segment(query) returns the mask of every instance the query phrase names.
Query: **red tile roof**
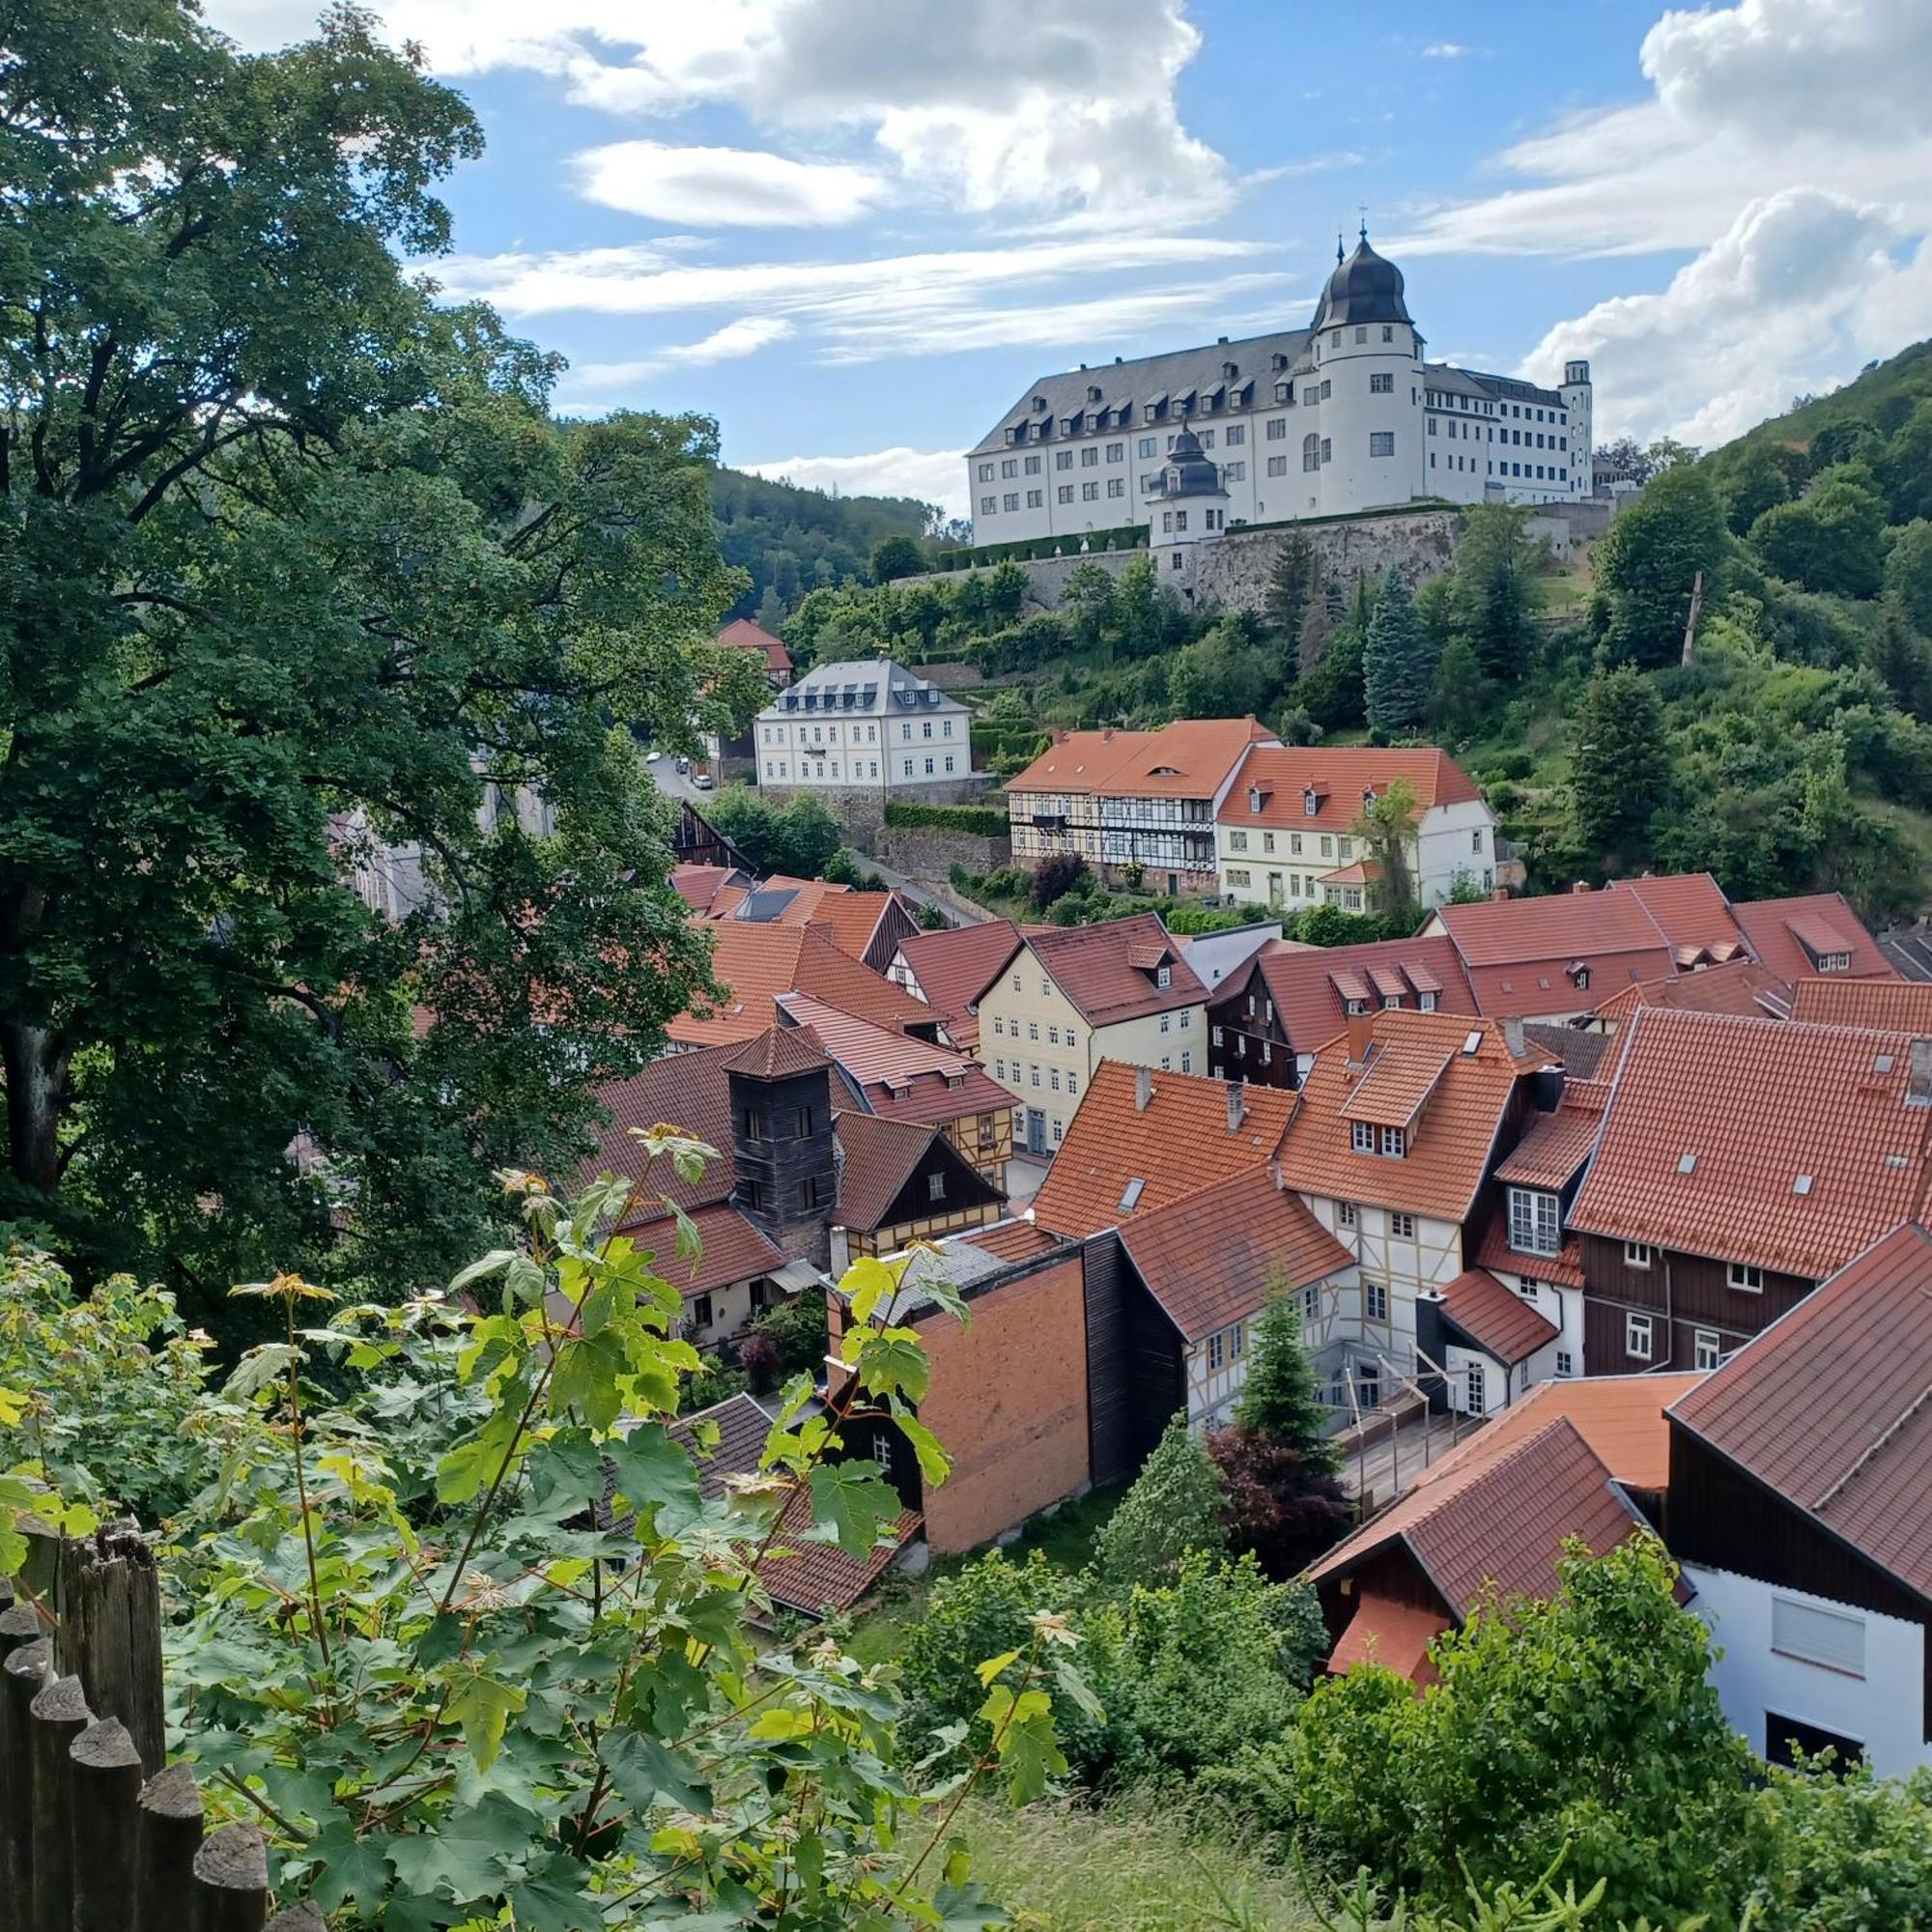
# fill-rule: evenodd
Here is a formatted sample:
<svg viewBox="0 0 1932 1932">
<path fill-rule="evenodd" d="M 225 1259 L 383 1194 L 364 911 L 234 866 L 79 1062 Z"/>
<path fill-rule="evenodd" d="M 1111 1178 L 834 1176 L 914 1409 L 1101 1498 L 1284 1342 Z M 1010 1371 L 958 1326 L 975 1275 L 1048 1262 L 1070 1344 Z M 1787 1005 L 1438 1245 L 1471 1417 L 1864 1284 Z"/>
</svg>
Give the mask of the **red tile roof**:
<svg viewBox="0 0 1932 1932">
<path fill-rule="evenodd" d="M 1745 955 L 1746 948 L 1724 894 L 1709 872 L 1646 877 L 1611 881 L 1606 891 L 1631 894 L 1639 900 L 1671 947 L 1674 963 L 1687 970 L 1699 963 L 1719 963 Z"/>
<path fill-rule="evenodd" d="M 668 1432 L 686 1451 L 697 1471 L 700 1493 L 707 1499 L 718 1499 L 727 1492 L 726 1475 L 750 1473 L 757 1469 L 774 1419 L 750 1394 L 741 1392 L 706 1408 L 682 1416 L 668 1425 Z M 698 1447 L 696 1434 L 699 1425 L 708 1425 L 719 1432 L 716 1446 L 709 1450 Z"/>
<path fill-rule="evenodd" d="M 1509 1246 L 1507 1215 L 1500 1211 L 1490 1218 L 1479 1238 L 1473 1258 L 1476 1265 L 1496 1274 L 1514 1274 L 1551 1284 L 1579 1288 L 1585 1284 L 1580 1242 L 1574 1235 L 1566 1235 L 1557 1256 L 1520 1254 Z"/>
<path fill-rule="evenodd" d="M 839 950 L 855 959 L 864 959 L 882 921 L 894 906 L 905 904 L 896 889 L 869 891 L 820 880 L 775 875 L 759 883 L 754 893 L 734 898 L 722 895 L 714 908 L 714 916 L 753 923 L 822 927 Z M 753 912 L 769 909 L 767 917 L 754 919 Z"/>
<path fill-rule="evenodd" d="M 1219 824 L 1346 832 L 1361 813 L 1366 789 L 1382 795 L 1397 780 L 1408 783 L 1420 811 L 1453 804 L 1481 802 L 1482 792 L 1448 753 L 1435 748 L 1298 747 L 1259 746 L 1249 752 L 1217 816 Z M 1312 785 L 1319 795 L 1317 812 L 1307 813 L 1305 792 Z M 1252 810 L 1249 792 L 1256 787 L 1264 793 L 1259 812 Z"/>
<path fill-rule="evenodd" d="M 1571 1225 L 1583 1231 L 1820 1279 L 1842 1265 L 1885 1230 L 1917 1213 L 1924 1198 L 1932 1109 L 1907 1105 L 1911 1041 L 1903 1035 L 1647 1009 L 1634 1015 L 1596 1155 L 1570 1215 Z"/>
<path fill-rule="evenodd" d="M 1617 1482 L 1634 1491 L 1662 1492 L 1668 1483 L 1669 1435 L 1666 1413 L 1671 1406 L 1706 1379 L 1706 1371 L 1563 1378 L 1539 1383 L 1484 1425 L 1477 1435 L 1439 1460 L 1415 1480 L 1418 1489 L 1454 1475 L 1463 1457 L 1492 1459 L 1560 1417 L 1570 1422 Z"/>
<path fill-rule="evenodd" d="M 1467 1218 L 1483 1181 L 1520 1075 L 1541 1063 L 1535 1058 L 1520 1062 L 1511 1054 L 1497 1023 L 1439 1014 L 1382 1012 L 1372 1017 L 1370 1071 L 1410 1069 L 1414 1086 L 1426 1073 L 1435 1082 L 1410 1131 L 1406 1154 L 1400 1159 L 1354 1151 L 1347 1108 L 1364 1071 L 1352 1063 L 1346 1035 L 1321 1048 L 1302 1087 L 1281 1156 L 1283 1173 L 1291 1185 L 1307 1194 L 1378 1205 L 1456 1221 Z"/>
<path fill-rule="evenodd" d="M 740 618 L 726 625 L 718 635 L 717 641 L 720 645 L 755 650 L 763 655 L 769 672 L 783 672 L 792 669 L 792 658 L 783 641 L 750 619 Z"/>
<path fill-rule="evenodd" d="M 1408 1049 L 1406 1042 L 1404 1050 L 1376 1052 L 1340 1105 L 1339 1113 L 1345 1119 L 1407 1129 L 1435 1093 L 1451 1062 L 1453 1051 L 1436 1043 Z"/>
<path fill-rule="evenodd" d="M 1503 1182 L 1553 1191 L 1561 1190 L 1583 1167 L 1595 1146 L 1608 1091 L 1602 1083 L 1577 1083 L 1586 1091 L 1578 1096 L 1566 1091 L 1563 1103 L 1555 1111 L 1534 1117 L 1523 1136 L 1496 1171 L 1496 1178 Z"/>
<path fill-rule="evenodd" d="M 1855 979 L 1835 974 L 1799 979 L 1792 990 L 1791 1017 L 1800 1021 L 1883 1030 L 1932 1037 L 1932 983 L 1894 980 Z"/>
<path fill-rule="evenodd" d="M 681 864 L 671 869 L 670 884 L 689 907 L 700 913 L 709 910 L 722 888 L 739 876 L 734 867 Z"/>
<path fill-rule="evenodd" d="M 1459 1623 L 1492 1587 L 1505 1596 L 1548 1597 L 1557 1587 L 1557 1566 L 1567 1538 L 1579 1538 L 1594 1554 L 1605 1554 L 1643 1526 L 1643 1519 L 1614 1485 L 1610 1472 L 1571 1421 L 1558 1415 L 1533 1435 L 1485 1450 L 1489 1430 L 1484 1429 L 1387 1509 L 1350 1536 L 1303 1574 L 1313 1582 L 1349 1574 L 1371 1554 L 1403 1543 Z"/>
<path fill-rule="evenodd" d="M 1326 1667 L 1330 1674 L 1341 1675 L 1358 1663 L 1378 1663 L 1421 1686 L 1435 1683 L 1437 1675 L 1427 1655 L 1431 1642 L 1454 1626 L 1450 1618 L 1435 1611 L 1364 1590 L 1357 1599 L 1354 1613 L 1331 1653 Z"/>
<path fill-rule="evenodd" d="M 790 1030 L 808 1034 L 864 1088 L 887 1080 L 907 1085 L 924 1075 L 944 1081 L 977 1069 L 977 1064 L 959 1051 L 885 1028 L 805 993 L 780 994 L 778 1004 L 798 1026 Z M 1002 1092 L 1002 1103 L 1010 1106 L 1010 1098 Z M 963 1104 L 956 1112 L 972 1111 Z"/>
<path fill-rule="evenodd" d="M 1347 1021 L 1346 997 L 1381 1004 L 1375 987 L 1381 975 L 1400 975 L 1406 1008 L 1417 1010 L 1420 993 L 1435 992 L 1438 1011 L 1472 1014 L 1476 1009 L 1466 975 L 1451 940 L 1438 936 L 1311 950 L 1276 941 L 1260 953 L 1254 967 L 1296 1053 L 1308 1053 L 1342 1030 Z M 1230 981 L 1209 1018 L 1237 1025 L 1245 1005 L 1228 1006 L 1245 995 L 1247 976 Z M 1341 989 L 1352 981 L 1350 994 Z"/>
<path fill-rule="evenodd" d="M 1295 1098 L 1288 1090 L 1250 1086 L 1242 1091 L 1243 1117 L 1236 1132 L 1228 1132 L 1228 1084 L 1210 1077 L 1151 1071 L 1151 1097 L 1145 1111 L 1136 1107 L 1137 1081 L 1143 1069 L 1120 1062 L 1100 1062 L 1033 1204 L 1037 1224 L 1061 1235 L 1083 1236 L 1122 1225 L 1135 1214 L 1148 1214 L 1209 1185 L 1266 1165 L 1280 1143 Z M 1122 1208 L 1122 1197 L 1135 1179 L 1142 1183 L 1132 1208 Z"/>
<path fill-rule="evenodd" d="M 1029 1220 L 1014 1219 L 971 1232 L 959 1237 L 965 1242 L 1002 1260 L 1012 1262 L 1028 1260 L 1061 1246 L 1064 1239 Z"/>
<path fill-rule="evenodd" d="M 835 1125 L 842 1160 L 838 1189 L 838 1220 L 844 1228 L 870 1233 L 886 1225 L 885 1216 L 935 1143 L 946 1149 L 960 1177 L 963 1190 L 979 1195 L 975 1205 L 1001 1198 L 990 1182 L 984 1180 L 945 1140 L 937 1126 L 891 1120 L 852 1110 L 838 1111 Z M 954 1211 L 966 1202 L 948 1198 L 944 1211 Z"/>
<path fill-rule="evenodd" d="M 1252 717 L 1236 719 L 1177 721 L 1155 731 L 1086 731 L 1066 733 L 1022 772 L 1007 781 L 1008 793 L 1099 794 L 1122 797 L 1210 799 L 1223 787 L 1250 744 L 1269 740 L 1273 734 Z"/>
<path fill-rule="evenodd" d="M 1927 1601 L 1932 1600 L 1932 1233 L 1907 1224 L 1876 1242 L 1676 1403 L 1671 1412 L 1676 1421 Z"/>
<path fill-rule="evenodd" d="M 674 1126 L 719 1151 L 695 1183 L 678 1180 L 667 1159 L 654 1163 L 650 1172 L 650 1199 L 639 1206 L 648 1215 L 661 1211 L 655 1204 L 664 1196 L 688 1208 L 727 1198 L 735 1184 L 732 1116 L 724 1063 L 735 1049 L 723 1046 L 671 1056 L 653 1062 L 628 1080 L 601 1087 L 596 1097 L 612 1119 L 602 1131 L 597 1154 L 583 1164 L 585 1180 L 604 1171 L 639 1179 L 645 1168 L 642 1147 L 630 1129 L 646 1130 L 663 1123 Z"/>
<path fill-rule="evenodd" d="M 654 1255 L 655 1272 L 688 1296 L 713 1292 L 782 1268 L 788 1257 L 738 1209 L 724 1202 L 692 1209 L 691 1216 L 702 1247 L 699 1255 L 689 1261 L 676 1255 L 677 1226 L 668 1216 L 629 1224 L 639 1248 Z"/>
<path fill-rule="evenodd" d="M 1354 1256 L 1321 1226 L 1297 1196 L 1278 1186 L 1266 1166 L 1257 1166 L 1235 1178 L 1199 1190 L 1151 1212 L 1130 1216 L 1121 1224 L 1121 1238 L 1141 1279 L 1187 1342 L 1195 1342 L 1254 1315 L 1263 1307 L 1273 1284 L 1290 1290 L 1314 1284 L 1354 1264 Z"/>
<path fill-rule="evenodd" d="M 915 1539 L 923 1525 L 923 1516 L 904 1510 L 889 1527 L 890 1540 L 858 1560 L 846 1555 L 838 1545 L 804 1541 L 805 1534 L 812 1525 L 810 1494 L 800 1492 L 785 1506 L 774 1550 L 759 1566 L 759 1578 L 775 1602 L 810 1614 L 824 1615 L 851 1608 L 874 1584 L 905 1546 Z"/>
<path fill-rule="evenodd" d="M 1817 972 L 1817 954 L 1833 951 L 1846 951 L 1851 956 L 1848 977 L 1890 980 L 1898 977 L 1841 895 L 1831 893 L 1783 899 L 1735 903 L 1732 913 L 1761 963 L 1790 982 Z"/>
<path fill-rule="evenodd" d="M 842 952 L 826 934 L 810 927 L 746 923 L 728 920 L 704 925 L 714 942 L 713 975 L 724 990 L 723 999 L 706 1011 L 689 1011 L 674 1018 L 667 1030 L 671 1039 L 688 1045 L 709 1045 L 751 1038 L 775 1022 L 777 994 L 797 990 L 884 1026 L 902 1029 L 934 1024 L 934 1010 Z"/>
<path fill-rule="evenodd" d="M 1661 980 L 1641 982 L 1617 990 L 1594 1009 L 1604 1020 L 1621 1024 L 1632 1012 L 1650 1006 L 1691 1011 L 1724 1012 L 1747 1016 L 1782 1018 L 1789 1016 L 1791 989 L 1786 981 L 1747 957 L 1711 966 Z"/>
<path fill-rule="evenodd" d="M 1466 968 L 1479 1010 L 1493 1016 L 1532 1016 L 1587 1009 L 1625 985 L 1666 977 L 1675 969 L 1670 945 L 1639 896 L 1629 890 L 1573 893 L 1437 907 L 1435 917 L 1453 939 Z M 1575 978 L 1577 968 L 1588 968 L 1588 985 L 1579 987 Z"/>
<path fill-rule="evenodd" d="M 1441 1292 L 1442 1313 L 1474 1344 L 1507 1368 L 1524 1360 L 1557 1338 L 1558 1328 L 1522 1296 L 1506 1288 L 1495 1276 L 1479 1267 L 1463 1271 Z"/>
<path fill-rule="evenodd" d="M 1046 928 L 1028 935 L 1025 942 L 1037 962 L 1090 1026 L 1105 1026 L 1206 1002 L 1206 989 L 1155 913 L 1145 913 L 1085 926 Z M 1165 963 L 1171 981 L 1165 989 L 1156 984 L 1156 969 Z"/>
<path fill-rule="evenodd" d="M 1010 922 L 1000 920 L 940 931 L 921 932 L 904 937 L 898 949 L 926 1001 L 950 1023 L 965 1016 L 1018 947 L 1019 931 Z"/>
<path fill-rule="evenodd" d="M 721 1062 L 725 1073 L 735 1072 L 765 1080 L 784 1079 L 825 1067 L 830 1062 L 810 1029 L 774 1022 L 757 1035 L 739 1044 Z"/>
</svg>

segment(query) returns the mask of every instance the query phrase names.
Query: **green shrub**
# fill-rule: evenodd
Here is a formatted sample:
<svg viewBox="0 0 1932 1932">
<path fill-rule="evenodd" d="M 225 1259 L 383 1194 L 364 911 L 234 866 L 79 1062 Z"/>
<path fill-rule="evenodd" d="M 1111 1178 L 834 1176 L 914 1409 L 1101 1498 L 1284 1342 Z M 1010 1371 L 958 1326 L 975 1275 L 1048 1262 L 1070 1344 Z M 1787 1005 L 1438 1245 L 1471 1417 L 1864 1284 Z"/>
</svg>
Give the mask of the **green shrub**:
<svg viewBox="0 0 1932 1932">
<path fill-rule="evenodd" d="M 894 800 L 885 807 L 884 821 L 889 826 L 904 829 L 932 829 L 971 836 L 997 838 L 1005 836 L 1009 827 L 1006 810 L 996 805 L 940 804 Z"/>
<path fill-rule="evenodd" d="M 1185 1553 L 1196 1549 L 1217 1557 L 1227 1548 L 1220 1518 L 1225 1493 L 1221 1480 L 1199 1438 L 1189 1430 L 1183 1417 L 1175 1417 L 1097 1540 L 1096 1558 L 1101 1575 L 1113 1585 L 1154 1584 L 1177 1574 Z"/>
</svg>

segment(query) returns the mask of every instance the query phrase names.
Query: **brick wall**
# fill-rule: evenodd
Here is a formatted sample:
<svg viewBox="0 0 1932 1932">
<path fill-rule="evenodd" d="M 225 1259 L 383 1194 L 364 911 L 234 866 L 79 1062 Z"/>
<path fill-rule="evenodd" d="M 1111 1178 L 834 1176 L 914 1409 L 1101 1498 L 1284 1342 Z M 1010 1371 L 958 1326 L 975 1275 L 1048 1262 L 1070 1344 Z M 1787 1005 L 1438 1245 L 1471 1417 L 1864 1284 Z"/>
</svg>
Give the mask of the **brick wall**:
<svg viewBox="0 0 1932 1932">
<path fill-rule="evenodd" d="M 1089 1480 L 1083 1264 L 1079 1254 L 998 1282 L 972 1298 L 972 1325 L 962 1328 L 952 1316 L 930 1314 L 917 1324 L 932 1364 L 931 1382 L 919 1413 L 954 1460 L 951 1479 L 924 1496 L 925 1532 L 930 1548 L 939 1555 L 975 1548 L 1049 1505 L 1083 1490 Z"/>
</svg>

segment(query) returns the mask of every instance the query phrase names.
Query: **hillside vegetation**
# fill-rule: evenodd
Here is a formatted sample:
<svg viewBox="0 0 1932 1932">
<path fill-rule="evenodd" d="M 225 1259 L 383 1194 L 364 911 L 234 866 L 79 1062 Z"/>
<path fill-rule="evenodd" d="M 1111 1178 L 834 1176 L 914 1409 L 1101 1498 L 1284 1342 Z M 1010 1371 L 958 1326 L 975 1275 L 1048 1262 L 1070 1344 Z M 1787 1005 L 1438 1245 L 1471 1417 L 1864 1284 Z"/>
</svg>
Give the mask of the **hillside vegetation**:
<svg viewBox="0 0 1932 1932">
<path fill-rule="evenodd" d="M 1467 511 L 1454 570 L 1420 584 L 1329 577 L 1310 543 L 1291 533 L 1260 611 L 1183 611 L 1141 556 L 1117 577 L 1093 562 L 1072 572 L 1054 611 L 1025 610 L 1027 579 L 1019 567 L 812 590 L 785 623 L 785 637 L 805 658 L 889 651 L 910 663 L 967 662 L 983 675 L 975 743 L 985 766 L 1009 774 L 1029 761 L 1053 727 L 1156 724 L 1175 718 L 1256 713 L 1291 742 L 1416 740 L 1447 744 L 1486 786 L 1538 890 L 1646 868 L 1709 869 L 1738 898 L 1842 889 L 1871 920 L 1919 911 L 1932 877 L 1932 347 L 1920 345 L 1708 456 L 1661 444 L 1664 467 L 1604 537 L 1561 569 L 1525 531 L 1526 512 L 1490 505 Z M 1694 584 L 1703 598 L 1688 663 L 1684 639 Z"/>
</svg>

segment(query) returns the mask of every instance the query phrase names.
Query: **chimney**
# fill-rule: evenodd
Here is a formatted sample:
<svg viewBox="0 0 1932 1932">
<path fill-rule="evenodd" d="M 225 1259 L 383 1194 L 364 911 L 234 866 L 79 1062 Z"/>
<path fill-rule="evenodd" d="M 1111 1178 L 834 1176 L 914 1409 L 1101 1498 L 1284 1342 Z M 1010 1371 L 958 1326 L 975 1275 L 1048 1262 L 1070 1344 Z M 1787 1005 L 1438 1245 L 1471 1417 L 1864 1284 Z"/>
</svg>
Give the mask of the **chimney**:
<svg viewBox="0 0 1932 1932">
<path fill-rule="evenodd" d="M 1507 888 L 1497 887 L 1492 891 L 1491 897 L 1492 902 L 1506 902 L 1511 895 Z"/>
<path fill-rule="evenodd" d="M 1501 1021 L 1505 1044 L 1511 1054 L 1520 1057 L 1524 1055 L 1526 1048 L 1523 1019 L 1518 1016 L 1508 1016 Z"/>
<path fill-rule="evenodd" d="M 1226 1109 L 1227 1130 L 1231 1136 L 1239 1131 L 1247 1114 L 1243 1082 L 1232 1081 L 1227 1084 L 1226 1094 Z"/>
<path fill-rule="evenodd" d="M 1358 1068 L 1366 1065 L 1374 1038 L 1374 1016 L 1371 1012 L 1348 1016 L 1349 1062 Z"/>
<path fill-rule="evenodd" d="M 1576 880 L 1570 890 L 1573 895 L 1588 895 L 1592 890 L 1587 881 Z"/>
<path fill-rule="evenodd" d="M 1145 1112 L 1152 1097 L 1152 1069 L 1145 1065 L 1135 1067 L 1135 1107 L 1137 1112 Z"/>
<path fill-rule="evenodd" d="M 1913 1107 L 1932 1107 L 1932 1038 L 1915 1037 L 1910 1042 L 1910 1068 L 1904 1104 Z"/>
</svg>

